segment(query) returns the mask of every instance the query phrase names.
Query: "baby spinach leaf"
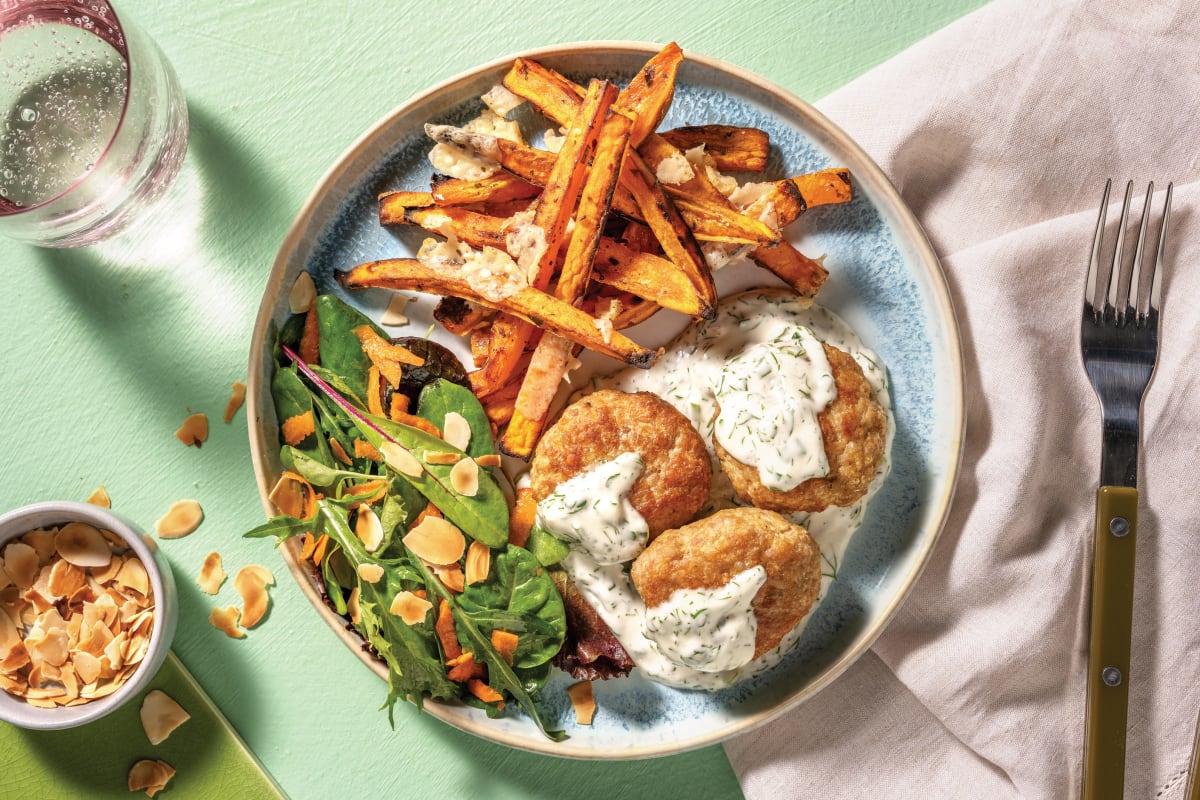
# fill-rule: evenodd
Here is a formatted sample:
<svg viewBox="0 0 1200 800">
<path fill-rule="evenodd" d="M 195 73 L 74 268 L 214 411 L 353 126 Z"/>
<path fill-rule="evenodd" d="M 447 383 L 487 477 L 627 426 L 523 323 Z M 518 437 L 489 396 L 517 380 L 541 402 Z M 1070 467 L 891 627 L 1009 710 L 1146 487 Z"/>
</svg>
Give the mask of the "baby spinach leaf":
<svg viewBox="0 0 1200 800">
<path fill-rule="evenodd" d="M 297 473 L 314 486 L 325 488 L 332 486 L 338 481 L 344 478 L 359 480 L 370 477 L 359 472 L 327 466 L 304 452 L 288 445 L 284 445 L 281 454 L 281 462 L 285 460 L 289 464 L 288 468 Z"/>
<path fill-rule="evenodd" d="M 417 410 L 418 416 L 428 420 L 444 431 L 446 414 L 456 412 L 465 418 L 473 434 L 465 452 L 473 458 L 482 455 L 495 454 L 497 450 L 492 436 L 490 422 L 482 405 L 471 390 L 447 380 L 439 379 L 424 387 L 420 395 Z"/>
<path fill-rule="evenodd" d="M 272 378 L 272 395 L 275 405 L 277 418 L 281 424 L 292 417 L 310 412 L 316 415 L 313 398 L 294 368 L 277 368 Z M 304 451 L 322 463 L 333 464 L 333 458 L 325 437 L 314 433 L 307 437 L 297 445 L 297 449 Z"/>
<path fill-rule="evenodd" d="M 519 635 L 512 666 L 520 668 L 533 668 L 549 661 L 560 649 L 566 633 L 566 614 L 561 598 L 550 577 L 532 555 L 525 549 L 511 545 L 498 555 L 486 581 L 468 586 L 457 600 L 458 604 L 477 625 L 488 633 L 497 628 Z"/>
<path fill-rule="evenodd" d="M 280 544 L 287 539 L 312 531 L 314 527 L 314 521 L 299 519 L 286 515 L 278 515 L 244 534 L 244 538 L 265 538 L 273 535 L 277 540 L 276 545 Z"/>
<path fill-rule="evenodd" d="M 547 567 L 552 566 L 562 561 L 570 552 L 569 545 L 556 537 L 540 526 L 535 524 L 531 529 L 526 543 L 526 547 L 540 564 Z"/>
<path fill-rule="evenodd" d="M 319 295 L 316 301 L 321 359 L 321 366 L 326 370 L 342 377 L 356 398 L 365 398 L 367 390 L 367 376 L 371 363 L 362 349 L 361 343 L 353 329 L 365 324 L 387 339 L 387 334 L 366 316 L 334 295 Z"/>
</svg>

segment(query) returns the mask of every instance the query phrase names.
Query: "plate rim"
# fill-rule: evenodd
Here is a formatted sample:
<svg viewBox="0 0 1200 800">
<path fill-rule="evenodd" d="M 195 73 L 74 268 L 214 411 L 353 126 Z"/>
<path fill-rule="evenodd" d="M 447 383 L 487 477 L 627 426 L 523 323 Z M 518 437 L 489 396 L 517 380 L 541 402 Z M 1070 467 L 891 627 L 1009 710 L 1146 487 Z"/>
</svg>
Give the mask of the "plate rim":
<svg viewBox="0 0 1200 800">
<path fill-rule="evenodd" d="M 943 339 L 950 385 L 944 388 L 951 399 L 947 451 L 953 454 L 929 504 L 933 530 L 921 539 L 912 556 L 913 564 L 872 625 L 860 636 L 859 643 L 839 656 L 804 686 L 771 707 L 739 717 L 718 729 L 687 738 L 620 749 L 608 747 L 564 751 L 550 739 L 504 741 L 490 720 L 475 720 L 458 713 L 461 705 L 426 700 L 422 709 L 449 725 L 489 741 L 525 751 L 580 760 L 631 760 L 673 755 L 716 744 L 751 731 L 797 707 L 832 683 L 870 648 L 899 611 L 926 567 L 946 526 L 961 471 L 966 424 L 965 405 L 965 370 L 961 332 L 946 276 L 939 259 L 918 220 L 884 172 L 854 139 L 809 103 L 791 91 L 741 66 L 703 54 L 685 50 L 685 59 L 741 81 L 781 101 L 785 108 L 816 125 L 804 134 L 819 132 L 860 163 L 854 170 L 857 183 L 868 177 L 874 195 L 891 213 L 887 220 L 902 233 L 913 251 L 914 261 L 925 267 L 932 303 L 948 326 L 938 328 Z M 252 464 L 263 509 L 269 518 L 272 514 L 264 457 L 269 447 L 263 435 L 261 397 L 263 341 L 272 323 L 269 298 L 279 296 L 288 264 L 304 239 L 318 205 L 356 157 L 413 107 L 505 66 L 518 57 L 534 59 L 577 56 L 593 53 L 653 56 L 665 45 L 633 40 L 598 40 L 569 42 L 516 51 L 461 71 L 406 99 L 364 130 L 325 170 L 301 206 L 283 238 L 267 280 L 252 331 L 247 377 L 247 418 Z M 328 607 L 314 586 L 309 572 L 298 560 L 298 542 L 288 541 L 280 548 L 290 573 L 319 614 L 349 648 L 380 677 L 386 680 L 387 667 L 362 649 L 361 638 L 347 630 L 345 620 Z"/>
</svg>

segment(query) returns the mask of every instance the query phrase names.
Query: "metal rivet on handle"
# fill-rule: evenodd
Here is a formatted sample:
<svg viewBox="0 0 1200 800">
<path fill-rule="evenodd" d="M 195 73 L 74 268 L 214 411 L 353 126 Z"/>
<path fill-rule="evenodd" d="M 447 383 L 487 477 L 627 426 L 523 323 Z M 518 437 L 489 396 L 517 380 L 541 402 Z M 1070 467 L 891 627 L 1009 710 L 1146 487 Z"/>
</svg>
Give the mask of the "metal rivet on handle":
<svg viewBox="0 0 1200 800">
<path fill-rule="evenodd" d="M 1122 678 L 1122 674 L 1120 670 L 1113 666 L 1108 666 L 1102 669 L 1101 677 L 1103 681 L 1107 686 L 1114 687 L 1120 685 Z"/>
<path fill-rule="evenodd" d="M 1117 537 L 1122 537 L 1127 535 L 1130 531 L 1130 526 L 1128 520 L 1123 517 L 1118 516 L 1112 518 L 1109 523 L 1109 529 L 1111 534 Z"/>
</svg>

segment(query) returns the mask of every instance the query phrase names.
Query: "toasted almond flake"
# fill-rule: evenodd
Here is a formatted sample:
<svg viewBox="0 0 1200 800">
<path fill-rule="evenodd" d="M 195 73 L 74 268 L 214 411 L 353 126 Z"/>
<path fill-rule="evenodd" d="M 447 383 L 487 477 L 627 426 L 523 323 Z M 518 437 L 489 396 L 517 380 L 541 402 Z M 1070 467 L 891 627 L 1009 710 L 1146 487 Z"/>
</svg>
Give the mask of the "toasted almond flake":
<svg viewBox="0 0 1200 800">
<path fill-rule="evenodd" d="M 410 477 L 420 477 L 423 473 L 423 468 L 415 456 L 408 450 L 395 442 L 385 441 L 378 450 L 388 465 L 399 472 Z"/>
<path fill-rule="evenodd" d="M 465 589 L 465 577 L 462 568 L 458 563 L 447 565 L 431 565 L 430 568 L 448 590 L 455 593 L 462 593 Z"/>
<path fill-rule="evenodd" d="M 298 474 L 290 471 L 284 471 L 273 488 L 268 498 L 280 513 L 299 519 L 308 519 L 316 513 L 317 503 L 316 492 L 308 481 Z"/>
<path fill-rule="evenodd" d="M 10 542 L 4 550 L 4 569 L 16 586 L 22 589 L 29 589 L 36 580 L 39 570 L 39 560 L 36 551 L 27 544 L 20 542 Z"/>
<path fill-rule="evenodd" d="M 111 508 L 111 500 L 106 488 L 102 483 L 90 494 L 86 501 L 87 503 L 106 508 Z"/>
<path fill-rule="evenodd" d="M 466 451 L 471 440 L 472 432 L 468 421 L 460 413 L 452 411 L 446 414 L 442 427 L 444 440 L 451 445 L 459 450 Z"/>
<path fill-rule="evenodd" d="M 352 622 L 357 625 L 361 620 L 360 597 L 360 586 L 355 586 L 352 590 L 347 601 L 347 610 Z"/>
<path fill-rule="evenodd" d="M 120 631 L 104 648 L 103 655 L 108 661 L 112 669 L 119 670 L 125 665 L 125 648 L 128 637 L 124 631 Z"/>
<path fill-rule="evenodd" d="M 384 576 L 384 569 L 380 565 L 368 562 L 364 562 L 359 565 L 357 569 L 357 573 L 360 578 L 370 583 L 376 583 Z"/>
<path fill-rule="evenodd" d="M 460 462 L 461 458 L 459 454 L 447 451 L 445 452 L 436 451 L 434 452 L 425 452 L 423 456 L 425 463 L 433 465 L 452 465 Z"/>
<path fill-rule="evenodd" d="M 83 569 L 75 565 L 63 558 L 55 561 L 50 568 L 48 584 L 51 591 L 54 595 L 61 598 L 72 595 L 77 591 L 86 587 L 86 574 Z"/>
<path fill-rule="evenodd" d="M 592 683 L 588 680 L 571 685 L 566 689 L 572 703 L 578 725 L 591 725 L 596 709 Z"/>
<path fill-rule="evenodd" d="M 422 623 L 433 604 L 426 599 L 419 597 L 410 591 L 401 591 L 394 597 L 389 609 L 390 613 L 398 617 L 409 626 Z"/>
<path fill-rule="evenodd" d="M 165 788 L 175 774 L 175 770 L 168 764 L 161 760 L 141 759 L 132 766 L 128 775 L 128 788 L 130 792 L 144 790 L 147 796 L 153 798 L 157 793 Z"/>
<path fill-rule="evenodd" d="M 0 557 L 0 590 L 6 589 L 14 585 L 11 577 L 5 569 L 4 566 L 4 561 L 2 557 Z"/>
<path fill-rule="evenodd" d="M 94 591 L 101 586 L 110 582 L 120 570 L 124 563 L 124 557 L 113 555 L 107 565 L 99 568 L 89 568 L 90 575 L 94 580 L 97 585 L 91 587 Z"/>
<path fill-rule="evenodd" d="M 175 435 L 185 446 L 195 446 L 199 448 L 206 441 L 208 434 L 208 420 L 205 413 L 193 413 L 186 417 L 180 427 L 176 430 Z"/>
<path fill-rule="evenodd" d="M 43 566 L 49 563 L 56 553 L 56 543 L 57 529 L 39 530 L 29 532 L 20 537 L 21 542 L 28 545 L 34 549 L 38 556 L 39 565 Z"/>
<path fill-rule="evenodd" d="M 197 581 L 201 590 L 210 595 L 215 595 L 226 579 L 227 575 L 223 568 L 221 556 L 218 552 L 211 552 L 204 559 Z"/>
<path fill-rule="evenodd" d="M 479 485 L 479 467 L 473 459 L 464 459 L 455 464 L 450 473 L 450 483 L 453 490 L 464 497 L 473 497 L 478 493 Z"/>
<path fill-rule="evenodd" d="M 251 628 L 258 624 L 265 615 L 269 605 L 269 594 L 266 587 L 275 583 L 273 573 L 259 565 L 247 565 L 238 571 L 234 579 L 235 587 L 243 599 L 243 608 L 240 622 L 244 628 Z"/>
<path fill-rule="evenodd" d="M 413 527 L 403 539 L 404 545 L 417 556 L 432 564 L 444 565 L 456 562 L 462 557 L 466 547 L 465 537 L 459 529 L 442 517 L 428 516 Z"/>
<path fill-rule="evenodd" d="M 96 657 L 88 652 L 76 650 L 72 654 L 73 667 L 80 680 L 86 685 L 94 683 L 99 677 L 101 666 L 100 660 Z"/>
<path fill-rule="evenodd" d="M 202 508 L 196 500 L 186 499 L 177 501 L 171 505 L 165 515 L 155 522 L 155 532 L 160 538 L 169 539 L 181 538 L 188 535 L 196 530 L 203 520 L 204 516 Z"/>
<path fill-rule="evenodd" d="M 329 441 L 331 450 L 336 459 L 341 463 L 347 466 L 352 466 L 352 460 L 349 456 L 340 442 L 335 438 L 331 437 Z"/>
<path fill-rule="evenodd" d="M 400 294 L 393 294 L 389 301 L 388 305 L 380 319 L 380 324 L 391 327 L 402 326 L 408 324 L 409 320 L 405 314 L 406 306 L 413 298 Z"/>
<path fill-rule="evenodd" d="M 359 507 L 356 514 L 355 531 L 356 535 L 363 544 L 368 553 L 374 553 L 382 543 L 383 535 L 383 529 L 379 517 L 369 506 L 364 505 Z"/>
<path fill-rule="evenodd" d="M 190 718 L 189 714 L 172 698 L 160 690 L 154 689 L 147 694 L 143 700 L 140 713 L 143 728 L 151 745 L 157 746 L 168 738 L 173 731 Z"/>
<path fill-rule="evenodd" d="M 467 551 L 465 566 L 465 582 L 470 585 L 486 580 L 490 570 L 490 548 L 481 542 L 473 541 Z"/>
<path fill-rule="evenodd" d="M 209 621 L 212 626 L 221 631 L 231 638 L 239 639 L 245 637 L 245 632 L 239 627 L 238 622 L 240 615 L 240 610 L 235 606 L 212 608 L 209 615 Z"/>
<path fill-rule="evenodd" d="M 223 417 L 225 423 L 231 423 L 238 410 L 241 408 L 244 403 L 246 391 L 246 384 L 241 381 L 235 381 L 232 385 L 230 398 L 227 402 Z"/>
<path fill-rule="evenodd" d="M 0 661 L 0 673 L 5 673 L 10 675 L 25 667 L 30 665 L 31 661 L 29 654 L 23 642 L 18 641 L 7 648 L 0 648 L 0 652 L 4 653 L 3 657 Z"/>
<path fill-rule="evenodd" d="M 484 467 L 498 467 L 502 466 L 502 459 L 499 453 L 494 453 L 490 454 L 484 454 L 479 456 L 474 459 L 479 466 Z"/>
<path fill-rule="evenodd" d="M 312 277 L 307 271 L 299 273 L 290 290 L 288 300 L 289 308 L 293 314 L 301 314 L 308 311 L 317 295 L 316 287 Z"/>
<path fill-rule="evenodd" d="M 149 576 L 140 559 L 134 558 L 128 558 L 114 579 L 114 583 L 119 586 L 136 591 L 143 596 L 148 596 L 151 591 Z"/>
<path fill-rule="evenodd" d="M 12 619 L 6 614 L 0 614 L 0 651 L 6 650 L 17 644 L 21 641 L 21 635 Z"/>
<path fill-rule="evenodd" d="M 286 444 L 294 446 L 298 445 L 315 432 L 315 419 L 312 411 L 308 410 L 284 420 L 280 427 L 280 433 Z"/>
</svg>

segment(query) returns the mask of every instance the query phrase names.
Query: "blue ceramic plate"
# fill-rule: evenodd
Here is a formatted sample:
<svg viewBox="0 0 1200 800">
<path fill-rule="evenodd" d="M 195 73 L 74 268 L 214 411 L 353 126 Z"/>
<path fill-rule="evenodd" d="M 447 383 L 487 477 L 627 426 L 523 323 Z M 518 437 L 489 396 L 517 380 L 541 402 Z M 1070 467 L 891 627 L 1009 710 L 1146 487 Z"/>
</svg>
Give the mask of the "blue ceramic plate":
<svg viewBox="0 0 1200 800">
<path fill-rule="evenodd" d="M 714 693 L 675 690 L 634 677 L 595 684 L 599 712 L 592 726 L 576 726 L 564 688 L 571 682 L 562 675 L 542 693 L 547 715 L 565 728 L 571 737 L 558 744 L 545 739 L 519 711 L 497 720 L 460 705 L 427 703 L 428 711 L 463 730 L 517 748 L 578 758 L 635 758 L 662 755 L 710 744 L 753 728 L 818 693 L 869 647 L 895 613 L 927 561 L 945 519 L 958 472 L 964 419 L 962 367 L 957 326 L 940 266 L 918 224 L 881 171 L 855 143 L 811 107 L 787 91 L 731 65 L 689 54 L 680 70 L 674 102 L 662 127 L 715 123 L 753 125 L 770 133 L 771 152 L 765 178 L 780 178 L 833 166 L 850 168 L 856 197 L 849 205 L 813 209 L 788 228 L 788 236 L 808 254 L 826 254 L 831 276 L 819 300 L 849 323 L 887 365 L 896 426 L 890 474 L 868 508 L 866 521 L 852 540 L 835 580 L 793 651 L 773 669 L 731 689 Z M 249 372 L 252 452 L 264 507 L 279 470 L 277 428 L 269 391 L 271 330 L 288 316 L 287 294 L 300 270 L 312 272 L 320 291 L 336 292 L 377 319 L 387 305 L 387 293 L 376 290 L 347 294 L 333 282 L 333 273 L 369 260 L 414 254 L 424 234 L 416 230 L 385 230 L 378 224 L 376 195 L 394 189 L 427 190 L 430 173 L 425 122 L 466 122 L 483 108 L 477 97 L 502 79 L 511 58 L 480 67 L 432 89 L 395 110 L 358 140 L 322 179 L 288 233 L 269 280 L 256 323 Z M 644 44 L 596 43 L 558 47 L 525 54 L 582 82 L 593 75 L 625 83 L 659 47 Z M 382 676 L 385 669 L 363 653 L 359 642 L 321 601 L 316 588 L 288 551 L 293 574 L 339 637 Z M 646 345 L 664 345 L 687 321 L 664 311 L 629 335 Z M 767 272 L 751 268 L 718 272 L 721 293 L 775 282 Z M 423 335 L 431 324 L 432 300 L 410 304 L 411 330 Z M 465 355 L 462 344 L 435 327 L 433 335 Z"/>
</svg>

